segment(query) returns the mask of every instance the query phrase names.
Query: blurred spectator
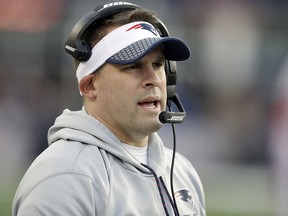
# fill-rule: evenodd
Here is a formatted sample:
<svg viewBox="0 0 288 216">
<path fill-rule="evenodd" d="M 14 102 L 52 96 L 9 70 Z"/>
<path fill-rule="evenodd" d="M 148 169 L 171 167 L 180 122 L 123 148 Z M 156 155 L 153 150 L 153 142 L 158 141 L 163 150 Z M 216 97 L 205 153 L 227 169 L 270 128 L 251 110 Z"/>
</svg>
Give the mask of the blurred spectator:
<svg viewBox="0 0 288 216">
<path fill-rule="evenodd" d="M 288 209 L 287 200 L 288 202 L 288 185 L 287 181 L 288 177 L 288 159 L 287 155 L 288 149 L 288 57 L 283 65 L 278 78 L 275 83 L 275 88 L 272 97 L 273 97 L 272 106 L 271 132 L 270 145 L 270 150 L 272 162 L 273 170 L 273 179 L 274 193 L 276 215 L 279 216 L 283 216 L 287 215 Z"/>
<path fill-rule="evenodd" d="M 0 73 L 0 135 L 1 139 L 0 148 L 0 162 L 1 180 L 5 182 L 5 181 L 9 181 L 14 178 L 15 174 L 19 171 L 22 171 L 24 165 L 28 165 L 29 161 L 31 146 L 34 144 L 32 140 L 34 139 L 32 126 L 33 124 L 32 120 L 34 116 L 25 100 L 25 97 L 19 91 L 21 84 L 22 80 L 18 79 L 18 77 L 12 76 L 4 75 Z"/>
<path fill-rule="evenodd" d="M 15 0 L 5 1 L 1 0 L 0 3 L 0 29 L 5 30 L 11 31 L 34 32 L 38 32 L 43 31 L 49 29 L 55 25 L 62 16 L 63 8 L 65 1 L 66 0 Z"/>
</svg>

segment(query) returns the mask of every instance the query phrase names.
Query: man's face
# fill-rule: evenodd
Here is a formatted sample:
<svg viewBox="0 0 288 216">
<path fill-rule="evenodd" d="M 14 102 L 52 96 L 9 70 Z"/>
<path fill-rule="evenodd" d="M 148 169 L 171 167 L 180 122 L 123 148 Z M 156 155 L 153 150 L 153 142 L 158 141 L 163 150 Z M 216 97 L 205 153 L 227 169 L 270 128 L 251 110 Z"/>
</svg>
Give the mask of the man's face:
<svg viewBox="0 0 288 216">
<path fill-rule="evenodd" d="M 93 102 L 93 115 L 108 127 L 122 142 L 131 143 L 138 141 L 145 138 L 150 134 L 160 129 L 161 124 L 158 118 L 160 112 L 166 109 L 166 78 L 164 66 L 165 64 L 165 59 L 161 48 L 159 47 L 149 53 L 136 63 L 127 65 L 120 65 L 107 63 L 94 75 L 93 82 L 96 94 L 96 98 Z"/>
</svg>

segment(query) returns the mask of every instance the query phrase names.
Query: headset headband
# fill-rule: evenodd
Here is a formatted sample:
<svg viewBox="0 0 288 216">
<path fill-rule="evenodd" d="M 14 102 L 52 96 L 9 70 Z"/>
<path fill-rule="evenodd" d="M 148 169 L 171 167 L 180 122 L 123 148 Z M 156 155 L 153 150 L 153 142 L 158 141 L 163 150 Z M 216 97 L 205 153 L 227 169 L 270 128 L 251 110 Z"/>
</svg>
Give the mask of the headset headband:
<svg viewBox="0 0 288 216">
<path fill-rule="evenodd" d="M 103 20 L 115 14 L 125 11 L 136 10 L 134 9 L 142 7 L 126 2 L 116 2 L 114 3 L 105 4 L 97 7 L 95 9 L 84 16 L 77 22 L 72 31 L 67 41 L 65 46 L 65 50 L 76 59 L 80 61 L 86 61 L 90 58 L 91 54 L 91 48 L 87 42 L 83 40 L 83 36 L 86 31 L 93 25 L 98 24 Z"/>
</svg>

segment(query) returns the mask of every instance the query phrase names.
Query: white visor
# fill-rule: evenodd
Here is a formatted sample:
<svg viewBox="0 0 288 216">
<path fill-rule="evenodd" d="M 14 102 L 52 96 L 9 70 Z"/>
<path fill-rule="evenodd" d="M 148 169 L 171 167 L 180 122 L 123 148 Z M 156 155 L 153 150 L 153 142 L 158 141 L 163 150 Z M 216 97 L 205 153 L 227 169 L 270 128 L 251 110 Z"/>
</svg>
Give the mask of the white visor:
<svg viewBox="0 0 288 216">
<path fill-rule="evenodd" d="M 79 83 L 83 77 L 94 72 L 106 62 L 117 64 L 127 64 L 134 63 L 144 57 L 147 53 L 160 44 L 162 44 L 164 56 L 168 60 L 180 61 L 188 59 L 190 56 L 190 51 L 187 45 L 181 40 L 177 38 L 167 37 L 161 37 L 156 29 L 149 23 L 141 21 L 139 22 L 135 22 L 124 25 L 110 32 L 93 47 L 91 56 L 88 61 L 80 63 L 77 69 L 76 74 Z"/>
</svg>

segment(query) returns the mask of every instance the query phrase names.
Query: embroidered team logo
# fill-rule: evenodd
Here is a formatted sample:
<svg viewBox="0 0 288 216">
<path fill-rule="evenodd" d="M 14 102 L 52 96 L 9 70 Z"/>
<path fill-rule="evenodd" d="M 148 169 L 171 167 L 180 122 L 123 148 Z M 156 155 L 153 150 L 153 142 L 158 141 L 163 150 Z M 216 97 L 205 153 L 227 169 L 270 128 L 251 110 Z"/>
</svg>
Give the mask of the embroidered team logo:
<svg viewBox="0 0 288 216">
<path fill-rule="evenodd" d="M 135 25 L 126 30 L 126 32 L 134 29 L 140 29 L 147 30 L 154 34 L 155 36 L 159 36 L 158 32 L 157 31 L 151 24 L 143 23 L 139 23 Z"/>
<path fill-rule="evenodd" d="M 176 199 L 179 199 L 184 202 L 181 202 L 179 203 L 182 207 L 181 211 L 182 210 L 185 216 L 188 215 L 192 216 L 196 216 L 200 214 L 199 213 L 195 205 L 195 202 L 189 190 L 185 189 L 182 189 L 177 191 L 174 194 Z M 185 204 L 186 202 L 186 206 L 185 208 Z M 191 210 L 192 208 L 192 212 Z M 184 204 L 181 204 L 182 203 Z"/>
<path fill-rule="evenodd" d="M 177 198 L 182 200 L 183 201 L 187 203 L 193 208 L 194 206 L 193 198 L 190 192 L 191 191 L 185 190 L 187 189 L 183 189 L 178 191 L 175 193 L 175 197 L 177 200 Z"/>
</svg>

